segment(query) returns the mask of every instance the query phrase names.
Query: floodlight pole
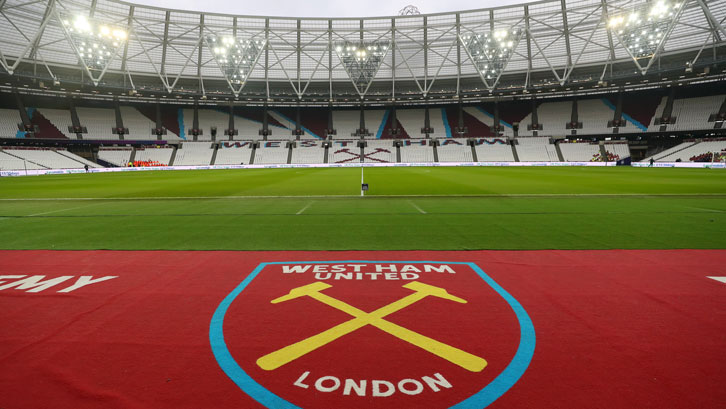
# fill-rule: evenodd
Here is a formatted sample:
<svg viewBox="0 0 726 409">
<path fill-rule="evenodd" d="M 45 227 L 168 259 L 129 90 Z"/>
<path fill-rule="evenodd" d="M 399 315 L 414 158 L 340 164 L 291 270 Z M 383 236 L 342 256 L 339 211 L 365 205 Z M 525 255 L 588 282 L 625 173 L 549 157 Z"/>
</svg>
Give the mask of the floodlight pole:
<svg viewBox="0 0 726 409">
<path fill-rule="evenodd" d="M 461 77 L 461 30 L 460 13 L 456 13 L 456 26 L 457 48 L 457 65 L 456 88 L 456 95 L 459 96 L 461 91 L 460 87 Z"/>
<path fill-rule="evenodd" d="M 395 18 L 391 18 L 391 42 L 390 46 L 391 54 L 391 90 L 392 100 L 395 105 L 396 94 L 396 90 L 395 86 L 396 82 L 396 60 L 395 56 L 396 46 L 396 22 Z"/>
</svg>

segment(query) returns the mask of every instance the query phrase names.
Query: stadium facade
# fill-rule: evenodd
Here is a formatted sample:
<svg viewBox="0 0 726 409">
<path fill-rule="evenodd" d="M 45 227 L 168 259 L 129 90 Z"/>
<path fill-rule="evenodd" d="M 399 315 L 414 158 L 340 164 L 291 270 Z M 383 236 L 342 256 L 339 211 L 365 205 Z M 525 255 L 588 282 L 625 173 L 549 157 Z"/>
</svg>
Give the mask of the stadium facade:
<svg viewBox="0 0 726 409">
<path fill-rule="evenodd" d="M 541 95 L 601 92 L 605 89 L 623 89 L 651 87 L 674 82 L 721 80 L 723 74 L 726 4 L 723 0 L 641 1 L 572 0 L 544 1 L 487 9 L 425 15 L 368 18 L 307 18 L 239 16 L 156 8 L 109 0 L 55 0 L 41 1 L 7 0 L 0 3 L 4 28 L 1 62 L 5 84 L 51 91 L 112 95 L 121 97 L 226 100 L 252 103 L 322 105 L 328 104 L 449 103 L 454 100 L 472 101 Z"/>
<path fill-rule="evenodd" d="M 372 163 L 575 162 L 635 160 L 721 162 L 726 158 L 726 140 L 702 140 L 723 135 L 726 118 L 726 0 L 645 1 L 559 0 L 459 12 L 370 18 L 306 18 L 238 16 L 164 9 L 108 0 L 0 1 L 0 19 L 5 19 L 0 54 L 0 134 L 5 170 L 89 166 L 161 165 L 202 166 L 214 165 Z M 15 148 L 64 145 L 90 161 L 58 157 L 55 152 L 41 154 Z M 150 144 L 163 145 L 161 150 L 144 149 Z M 393 142 L 378 139 L 407 139 Z"/>
</svg>

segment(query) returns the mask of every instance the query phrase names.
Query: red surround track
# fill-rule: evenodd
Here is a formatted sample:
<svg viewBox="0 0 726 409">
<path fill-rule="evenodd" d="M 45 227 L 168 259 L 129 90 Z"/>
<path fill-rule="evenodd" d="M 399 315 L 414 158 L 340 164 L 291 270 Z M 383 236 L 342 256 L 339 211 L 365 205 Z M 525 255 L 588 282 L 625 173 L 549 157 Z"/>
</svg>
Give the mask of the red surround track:
<svg viewBox="0 0 726 409">
<path fill-rule="evenodd" d="M 530 364 L 513 386 L 489 406 L 493 408 L 726 408 L 726 284 L 706 277 L 726 275 L 726 250 L 614 251 L 338 252 L 206 252 L 0 251 L 0 408 L 250 408 L 262 406 L 247 395 L 220 366 L 210 344 L 210 322 L 223 301 L 260 263 L 295 261 L 302 267 L 309 261 L 357 260 L 400 260 L 393 275 L 362 275 L 361 280 L 329 279 L 322 293 L 368 313 L 412 293 L 400 287 L 411 280 L 401 273 L 407 263 L 422 271 L 426 260 L 474 263 L 523 306 L 532 322 L 537 341 Z M 511 362 L 521 341 L 519 323 L 509 303 L 467 266 L 451 265 L 456 273 L 418 272 L 416 281 L 446 289 L 449 294 L 467 300 L 466 304 L 429 296 L 382 319 L 486 359 L 488 365 L 479 372 L 467 370 L 368 324 L 276 369 L 266 371 L 255 364 L 260 357 L 351 319 L 349 314 L 308 296 L 271 304 L 292 289 L 317 282 L 311 268 L 304 273 L 284 273 L 280 265 L 266 265 L 228 305 L 223 325 L 225 345 L 236 362 L 253 380 L 286 401 L 302 407 L 331 408 L 395 407 L 399 408 L 450 407 L 490 384 Z M 59 279 L 48 288 L 11 285 L 32 275 L 42 275 L 41 280 Z M 397 388 L 389 397 L 373 396 L 373 380 L 389 382 Z M 63 293 L 82 276 L 115 277 Z M 364 397 L 351 389 L 344 395 L 345 379 L 368 381 Z M 439 373 L 451 385 L 435 391 L 423 378 Z M 373 261 L 360 268 L 363 273 L 375 271 Z"/>
</svg>

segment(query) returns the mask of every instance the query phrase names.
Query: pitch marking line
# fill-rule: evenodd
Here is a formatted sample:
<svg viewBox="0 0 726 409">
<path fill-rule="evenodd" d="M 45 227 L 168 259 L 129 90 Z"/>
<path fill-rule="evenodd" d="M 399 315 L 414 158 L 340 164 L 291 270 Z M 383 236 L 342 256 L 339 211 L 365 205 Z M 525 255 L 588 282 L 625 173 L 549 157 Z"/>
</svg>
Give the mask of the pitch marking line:
<svg viewBox="0 0 726 409">
<path fill-rule="evenodd" d="M 301 214 L 311 206 L 314 202 L 315 201 L 310 201 L 310 202 L 296 213 L 296 215 L 300 215 Z"/>
<path fill-rule="evenodd" d="M 414 201 L 409 200 L 408 203 L 422 214 L 427 214 L 427 212 L 425 211 L 420 207 L 413 202 Z"/>
<path fill-rule="evenodd" d="M 711 209 L 698 207 L 686 206 L 688 208 L 697 210 L 701 210 L 706 212 L 719 213 L 723 213 L 723 211 L 721 210 Z"/>
<path fill-rule="evenodd" d="M 725 198 L 726 194 L 718 193 L 691 193 L 681 194 L 657 193 L 590 194 L 574 194 L 497 194 L 427 195 L 375 195 L 367 197 L 374 198 L 489 198 L 590 198 L 608 198 L 631 197 L 635 198 L 644 197 L 702 197 Z M 78 197 L 34 198 L 0 198 L 0 202 L 5 201 L 106 201 L 161 200 L 194 200 L 227 199 L 233 200 L 256 199 L 303 198 L 318 198 L 323 199 L 338 198 L 345 199 L 359 197 L 358 195 L 270 195 L 268 196 L 171 196 L 149 197 Z"/>
<path fill-rule="evenodd" d="M 80 206 L 68 208 L 60 209 L 49 211 L 31 214 L 26 217 L 32 217 L 44 215 L 54 213 L 72 210 L 83 208 L 85 208 L 96 205 L 94 202 L 93 204 L 91 204 Z"/>
</svg>

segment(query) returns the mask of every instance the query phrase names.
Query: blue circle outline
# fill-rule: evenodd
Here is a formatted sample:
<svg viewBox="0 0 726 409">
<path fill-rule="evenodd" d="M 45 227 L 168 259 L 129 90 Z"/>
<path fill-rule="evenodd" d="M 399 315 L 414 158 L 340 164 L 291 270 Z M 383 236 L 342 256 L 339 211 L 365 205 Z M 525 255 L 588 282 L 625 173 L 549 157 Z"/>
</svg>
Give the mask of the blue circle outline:
<svg viewBox="0 0 726 409">
<path fill-rule="evenodd" d="M 223 329 L 224 318 L 229 307 L 236 298 L 267 265 L 294 264 L 328 264 L 361 263 L 430 264 L 468 265 L 473 270 L 508 303 L 516 315 L 520 328 L 520 342 L 516 353 L 506 368 L 492 381 L 472 396 L 450 407 L 452 409 L 485 408 L 505 393 L 521 378 L 528 367 L 534 354 L 536 339 L 534 327 L 529 315 L 519 302 L 490 277 L 475 263 L 467 262 L 415 261 L 350 260 L 336 261 L 265 262 L 258 265 L 231 293 L 227 295 L 216 309 L 211 321 L 209 335 L 212 352 L 222 370 L 241 390 L 265 407 L 285 409 L 300 408 L 269 391 L 249 376 L 235 361 L 225 343 Z"/>
</svg>

